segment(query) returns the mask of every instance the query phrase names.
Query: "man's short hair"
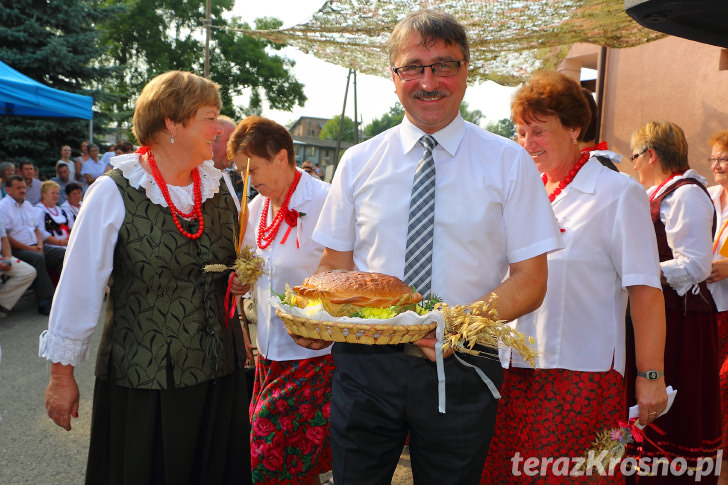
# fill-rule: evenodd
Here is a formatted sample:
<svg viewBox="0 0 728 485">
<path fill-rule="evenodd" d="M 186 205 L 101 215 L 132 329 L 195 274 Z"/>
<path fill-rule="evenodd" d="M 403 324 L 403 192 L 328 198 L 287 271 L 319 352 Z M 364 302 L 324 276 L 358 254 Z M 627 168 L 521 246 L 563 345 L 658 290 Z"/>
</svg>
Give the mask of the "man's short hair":
<svg viewBox="0 0 728 485">
<path fill-rule="evenodd" d="M 11 175 L 6 181 L 5 185 L 7 186 L 5 187 L 11 187 L 14 180 L 15 181 L 19 181 L 25 184 L 25 181 L 23 177 L 19 175 Z"/>
<path fill-rule="evenodd" d="M 20 164 L 20 169 L 22 170 L 24 166 L 29 165 L 33 166 L 35 169 L 35 165 L 33 162 L 29 161 L 21 161 Z"/>
<path fill-rule="evenodd" d="M 394 28 L 388 42 L 389 65 L 393 66 L 395 59 L 403 49 L 407 42 L 410 34 L 415 33 L 419 34 L 425 47 L 430 47 L 438 41 L 442 41 L 446 45 L 456 45 L 461 48 L 464 60 L 469 61 L 470 55 L 468 39 L 464 28 L 453 15 L 442 12 L 424 9 L 413 13 L 401 20 Z"/>
</svg>

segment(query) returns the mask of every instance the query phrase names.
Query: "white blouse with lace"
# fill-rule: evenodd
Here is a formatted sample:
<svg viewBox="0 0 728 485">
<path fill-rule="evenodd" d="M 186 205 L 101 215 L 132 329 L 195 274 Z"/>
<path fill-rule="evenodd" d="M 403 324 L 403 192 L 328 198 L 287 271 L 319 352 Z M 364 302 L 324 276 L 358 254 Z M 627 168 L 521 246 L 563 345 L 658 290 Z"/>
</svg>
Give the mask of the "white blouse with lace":
<svg viewBox="0 0 728 485">
<path fill-rule="evenodd" d="M 86 191 L 83 205 L 74 223 L 64 263 L 64 268 L 54 297 L 48 329 L 40 335 L 39 356 L 54 362 L 76 366 L 89 357 L 89 342 L 100 316 L 106 288 L 113 266 L 113 257 L 119 231 L 125 216 L 124 202 L 115 182 L 110 177 L 102 176 Z M 167 207 L 167 203 L 152 175 L 140 165 L 138 153 L 119 155 L 111 160 L 112 167 L 119 168 L 132 187 L 144 189 L 148 198 L 157 205 Z M 209 159 L 199 166 L 203 202 L 218 193 L 222 174 Z M 183 187 L 168 185 L 171 199 L 180 211 L 189 213 L 194 203 L 193 185 Z"/>
<path fill-rule="evenodd" d="M 660 266 L 669 285 L 681 296 L 690 290 L 695 291 L 698 283 L 704 281 L 710 274 L 712 262 L 712 227 L 714 208 L 711 198 L 695 185 L 688 185 L 680 188 L 663 199 L 660 205 L 660 218 L 664 225 L 668 243 L 673 253 L 673 259 L 661 262 Z M 708 181 L 695 170 L 690 169 L 680 176 L 675 177 L 654 195 L 658 196 L 679 180 L 690 177 L 705 186 Z M 648 196 L 652 196 L 658 187 L 650 187 L 647 191 Z"/>
</svg>

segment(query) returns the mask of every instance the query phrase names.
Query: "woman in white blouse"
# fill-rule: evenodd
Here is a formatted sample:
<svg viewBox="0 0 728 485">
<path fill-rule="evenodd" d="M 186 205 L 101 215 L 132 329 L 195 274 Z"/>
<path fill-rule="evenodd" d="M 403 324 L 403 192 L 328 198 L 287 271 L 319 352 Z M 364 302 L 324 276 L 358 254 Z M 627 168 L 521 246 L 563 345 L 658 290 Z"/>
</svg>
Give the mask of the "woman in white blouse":
<svg viewBox="0 0 728 485">
<path fill-rule="evenodd" d="M 678 394 L 669 413 L 657 419 L 655 423 L 665 434 L 648 427 L 644 432 L 653 443 L 659 443 L 660 450 L 648 443 L 643 444 L 643 456 L 664 456 L 669 460 L 685 460 L 689 469 L 699 466 L 705 458 L 714 459 L 721 444 L 721 427 L 716 309 L 712 296 L 705 282 L 711 272 L 713 236 L 716 226 L 714 206 L 705 187 L 706 179 L 690 168 L 688 161 L 688 146 L 682 128 L 669 121 L 647 122 L 635 131 L 631 138 L 632 160 L 640 181 L 647 189 L 659 255 L 666 316 L 665 382 L 677 390 Z M 640 477 L 640 483 L 665 483 L 665 477 Z M 681 478 L 687 483 L 693 483 L 693 478 L 686 474 Z M 708 483 L 715 483 L 717 477 L 711 476 Z M 641 241 L 634 239 L 631 244 L 638 245 Z M 628 388 L 628 399 L 634 395 Z M 628 367 L 628 375 L 636 370 Z"/>
<path fill-rule="evenodd" d="M 41 335 L 40 355 L 51 361 L 46 400 L 47 415 L 60 427 L 71 430 L 71 418 L 88 409 L 79 409 L 79 390 L 74 377 L 74 368 L 90 356 L 89 341 L 105 305 L 106 311 L 104 330 L 98 350 L 86 483 L 250 483 L 249 424 L 245 411 L 248 399 L 244 368 L 243 336 L 237 317 L 231 320 L 226 309 L 227 293 L 240 294 L 241 284 L 230 284 L 228 274 L 202 271 L 209 264 L 233 265 L 237 255 L 233 236 L 238 232 L 236 207 L 212 162 L 212 143 L 222 131 L 217 119 L 221 105 L 219 87 L 209 80 L 184 71 L 171 71 L 155 77 L 143 88 L 134 108 L 133 133 L 142 146 L 137 152 L 113 158 L 114 169 L 99 178 L 89 190 L 73 229 L 66 256 L 66 265 L 57 289 L 47 331 Z M 108 283 L 108 299 L 103 300 Z"/>
<path fill-rule="evenodd" d="M 259 193 L 251 202 L 245 244 L 254 247 L 256 254 L 265 261 L 263 274 L 255 285 L 253 296 L 257 310 L 257 349 L 256 373 L 250 408 L 251 430 L 251 469 L 254 484 L 293 483 L 307 485 L 318 483 L 318 475 L 332 469 L 328 422 L 334 365 L 330 347 L 320 350 L 311 350 L 295 344 L 269 302 L 272 295 L 284 293 L 287 285 L 296 286 L 316 271 L 324 248 L 311 237 L 330 186 L 296 167 L 293 140 L 286 128 L 273 121 L 257 116 L 250 116 L 238 124 L 228 142 L 228 156 L 240 170 L 245 170 L 249 162 L 251 183 Z M 285 460 L 271 468 L 270 463 L 279 463 L 280 456 Z"/>
<path fill-rule="evenodd" d="M 519 143 L 527 150 L 539 170 L 563 236 L 565 248 L 548 254 L 548 279 L 546 296 L 540 308 L 515 320 L 515 328 L 535 339 L 538 355 L 534 370 L 516 353 L 510 358 L 511 368 L 506 371 L 496 425 L 481 484 L 524 483 L 523 473 L 513 461 L 514 456 L 566 458 L 584 455 L 599 430 L 616 427 L 618 419 L 625 419 L 625 312 L 629 295 L 635 333 L 639 335 L 638 352 L 640 371 L 663 371 L 664 322 L 655 237 L 650 225 L 647 200 L 643 188 L 631 178 L 605 167 L 587 151 L 580 151 L 578 140 L 590 117 L 590 110 L 578 83 L 559 73 L 543 72 L 535 75 L 517 91 L 511 107 Z M 667 397 L 663 378 L 648 380 L 639 378 L 637 384 L 640 423 L 648 424 L 666 407 Z M 551 481 L 559 470 L 552 467 L 545 470 Z"/>
<path fill-rule="evenodd" d="M 40 208 L 39 215 L 41 222 L 41 226 L 45 232 L 43 235 L 45 243 L 60 246 L 67 246 L 72 226 L 73 226 L 73 219 L 67 214 L 65 209 L 57 205 L 59 197 L 60 187 L 56 182 L 48 180 L 41 183 L 41 201 L 35 207 Z"/>
<path fill-rule="evenodd" d="M 719 341 L 720 386 L 721 390 L 721 405 L 723 418 L 722 435 L 723 442 L 722 447 L 725 453 L 728 442 L 728 232 L 727 228 L 728 224 L 728 130 L 724 130 L 712 136 L 708 142 L 711 147 L 711 155 L 709 160 L 716 184 L 708 188 L 710 194 L 717 213 L 717 230 L 714 237 L 713 248 L 713 257 L 711 273 L 708 279 L 708 287 L 716 303 Z M 723 465 L 721 469 L 721 483 L 728 483 L 728 456 L 724 456 Z"/>
</svg>

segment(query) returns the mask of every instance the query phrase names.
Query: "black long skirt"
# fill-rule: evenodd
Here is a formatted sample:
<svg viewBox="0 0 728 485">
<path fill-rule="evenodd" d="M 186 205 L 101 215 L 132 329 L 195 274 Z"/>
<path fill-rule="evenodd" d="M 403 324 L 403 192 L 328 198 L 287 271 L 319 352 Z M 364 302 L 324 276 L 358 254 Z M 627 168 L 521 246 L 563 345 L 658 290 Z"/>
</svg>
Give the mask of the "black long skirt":
<svg viewBox="0 0 728 485">
<path fill-rule="evenodd" d="M 155 484 L 251 484 L 247 385 L 244 371 L 240 369 L 228 376 L 187 388 L 164 390 L 146 390 L 121 387 L 108 380 L 96 379 L 94 394 L 90 445 L 86 478 L 86 484 L 125 484 L 132 485 Z"/>
</svg>

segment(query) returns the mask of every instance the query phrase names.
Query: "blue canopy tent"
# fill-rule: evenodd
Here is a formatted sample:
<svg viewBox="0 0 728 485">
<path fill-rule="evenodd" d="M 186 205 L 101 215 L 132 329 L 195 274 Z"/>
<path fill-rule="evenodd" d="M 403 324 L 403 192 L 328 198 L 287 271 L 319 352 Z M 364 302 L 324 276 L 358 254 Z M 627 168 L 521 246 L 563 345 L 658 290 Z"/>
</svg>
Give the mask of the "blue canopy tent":
<svg viewBox="0 0 728 485">
<path fill-rule="evenodd" d="M 5 115 L 35 117 L 53 117 L 89 119 L 89 139 L 92 139 L 93 97 L 80 95 L 59 90 L 46 86 L 15 70 L 0 60 L 0 115 Z"/>
</svg>

